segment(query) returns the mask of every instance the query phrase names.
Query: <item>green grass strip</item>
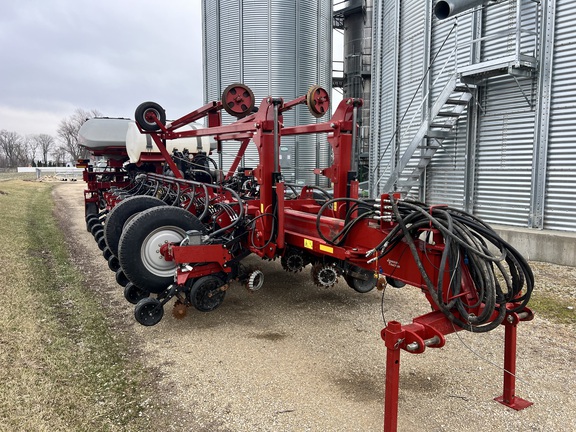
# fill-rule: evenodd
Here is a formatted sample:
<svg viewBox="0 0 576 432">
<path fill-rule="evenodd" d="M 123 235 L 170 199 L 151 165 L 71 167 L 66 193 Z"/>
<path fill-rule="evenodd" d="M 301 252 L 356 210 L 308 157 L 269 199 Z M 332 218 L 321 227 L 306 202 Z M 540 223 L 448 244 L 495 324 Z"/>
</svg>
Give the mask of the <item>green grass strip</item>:
<svg viewBox="0 0 576 432">
<path fill-rule="evenodd" d="M 111 331 L 108 320 L 94 294 L 83 286 L 81 276 L 71 263 L 65 242 L 53 216 L 53 203 L 51 197 L 51 185 L 37 182 L 8 181 L 0 183 L 0 242 L 3 246 L 0 250 L 0 284 L 2 291 L 0 306 L 0 431 L 117 431 L 156 430 L 144 405 L 149 405 L 150 391 L 145 383 L 146 377 L 139 364 L 131 364 L 123 337 Z"/>
</svg>

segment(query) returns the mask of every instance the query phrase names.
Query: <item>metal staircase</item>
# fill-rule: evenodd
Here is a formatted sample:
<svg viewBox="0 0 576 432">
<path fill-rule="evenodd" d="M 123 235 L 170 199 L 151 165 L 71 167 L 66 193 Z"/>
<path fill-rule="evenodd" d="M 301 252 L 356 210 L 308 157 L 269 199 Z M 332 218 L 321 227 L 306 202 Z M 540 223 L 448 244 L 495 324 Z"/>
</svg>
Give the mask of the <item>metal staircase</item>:
<svg viewBox="0 0 576 432">
<path fill-rule="evenodd" d="M 444 140 L 451 136 L 459 119 L 464 115 L 472 96 L 473 86 L 460 83 L 455 74 L 448 82 L 430 110 L 428 118 L 423 122 L 398 162 L 395 168 L 384 186 L 383 190 L 388 192 L 397 191 L 405 195 L 409 193 L 413 187 L 418 186 L 420 178 L 436 152 L 441 147 Z"/>
</svg>

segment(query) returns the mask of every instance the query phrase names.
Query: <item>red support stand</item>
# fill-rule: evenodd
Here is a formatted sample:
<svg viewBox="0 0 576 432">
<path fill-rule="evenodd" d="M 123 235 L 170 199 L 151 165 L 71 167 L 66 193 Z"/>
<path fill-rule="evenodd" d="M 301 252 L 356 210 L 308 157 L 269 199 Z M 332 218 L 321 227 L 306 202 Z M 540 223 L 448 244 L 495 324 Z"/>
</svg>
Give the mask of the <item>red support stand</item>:
<svg viewBox="0 0 576 432">
<path fill-rule="evenodd" d="M 395 321 L 391 321 L 386 328 L 382 330 L 382 338 L 384 339 L 387 350 L 386 377 L 385 396 L 384 423 L 384 432 L 397 432 L 398 405 L 399 391 L 400 349 L 403 339 L 404 332 L 400 323 Z"/>
<path fill-rule="evenodd" d="M 520 319 L 518 314 L 514 313 L 508 315 L 504 323 L 505 328 L 504 357 L 504 368 L 503 395 L 493 399 L 515 410 L 519 411 L 532 405 L 533 403 L 518 397 L 515 394 L 516 368 L 517 331 L 517 325 Z M 529 319 L 533 317 L 531 315 Z"/>
</svg>

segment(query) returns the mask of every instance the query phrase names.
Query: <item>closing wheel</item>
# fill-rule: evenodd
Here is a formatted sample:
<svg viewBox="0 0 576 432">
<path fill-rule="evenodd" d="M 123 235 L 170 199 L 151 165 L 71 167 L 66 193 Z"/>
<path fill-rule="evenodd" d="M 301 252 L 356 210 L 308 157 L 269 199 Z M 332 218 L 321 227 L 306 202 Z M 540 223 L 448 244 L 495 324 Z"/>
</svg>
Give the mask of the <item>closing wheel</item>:
<svg viewBox="0 0 576 432">
<path fill-rule="evenodd" d="M 150 294 L 146 291 L 142 290 L 135 285 L 130 282 L 124 287 L 124 296 L 127 301 L 132 304 L 136 305 L 141 299 L 148 298 Z"/>
<path fill-rule="evenodd" d="M 103 225 L 98 221 L 97 223 L 93 224 L 90 231 L 91 233 L 94 237 L 101 231 L 103 232 Z"/>
<path fill-rule="evenodd" d="M 155 120 L 158 119 L 164 126 L 166 123 L 166 114 L 164 109 L 158 104 L 154 102 L 144 102 L 137 107 L 135 111 L 135 120 L 142 130 L 150 132 L 154 132 L 160 130 L 160 128 Z"/>
<path fill-rule="evenodd" d="M 103 251 L 103 256 L 106 261 L 108 261 L 112 255 L 112 254 L 109 248 L 106 247 Z"/>
<path fill-rule="evenodd" d="M 97 240 L 96 239 L 99 248 L 102 252 L 103 251 L 106 249 L 106 243 L 103 234 L 100 236 L 99 236 Z"/>
<path fill-rule="evenodd" d="M 370 277 L 366 280 L 358 278 L 348 275 L 344 275 L 344 278 L 348 285 L 356 291 L 360 293 L 366 293 L 371 291 L 375 288 L 377 283 L 377 279 L 373 277 Z"/>
<path fill-rule="evenodd" d="M 246 85 L 239 83 L 234 83 L 225 88 L 222 94 L 222 102 L 224 110 L 231 115 L 239 118 L 244 117 L 252 112 L 255 104 L 255 99 L 252 90 Z"/>
<path fill-rule="evenodd" d="M 144 298 L 137 303 L 135 309 L 134 314 L 136 321 L 142 325 L 147 326 L 152 326 L 158 323 L 162 318 L 164 314 L 163 306 L 160 301 L 154 298 Z"/>
<path fill-rule="evenodd" d="M 139 213 L 147 209 L 167 205 L 164 201 L 152 196 L 134 196 L 126 199 L 117 204 L 109 213 L 104 228 L 104 235 L 106 243 L 113 255 L 118 255 L 118 246 L 120 237 L 125 226 Z"/>
<path fill-rule="evenodd" d="M 198 278 L 193 284 L 190 291 L 190 299 L 194 307 L 201 312 L 209 312 L 215 309 L 221 305 L 224 299 L 226 291 L 222 289 L 224 282 L 220 277 L 213 275 Z"/>
<path fill-rule="evenodd" d="M 161 252 L 163 246 L 173 243 L 179 244 L 186 237 L 186 231 L 194 230 L 204 232 L 205 228 L 198 218 L 185 210 L 177 207 L 162 206 L 145 210 L 133 218 L 125 227 L 119 241 L 118 256 L 121 266 L 129 280 L 140 288 L 149 292 L 158 294 L 165 290 L 174 280 L 176 266 L 174 262 L 165 260 Z"/>
<path fill-rule="evenodd" d="M 317 86 L 312 86 L 308 91 L 306 97 L 306 103 L 310 112 L 314 117 L 318 118 L 322 117 L 325 113 L 329 111 L 330 103 L 330 98 L 328 92 L 321 87 Z"/>
<path fill-rule="evenodd" d="M 119 260 L 116 256 L 112 255 L 108 260 L 108 266 L 111 271 L 115 272 L 119 270 L 120 268 L 120 264 Z"/>
<path fill-rule="evenodd" d="M 96 224 L 100 222 L 98 216 L 94 214 L 91 214 L 86 217 L 86 227 L 88 232 L 91 232 L 92 227 Z"/>
<path fill-rule="evenodd" d="M 121 268 L 116 271 L 115 276 L 116 281 L 120 286 L 125 287 L 130 282 L 126 276 Z"/>
</svg>

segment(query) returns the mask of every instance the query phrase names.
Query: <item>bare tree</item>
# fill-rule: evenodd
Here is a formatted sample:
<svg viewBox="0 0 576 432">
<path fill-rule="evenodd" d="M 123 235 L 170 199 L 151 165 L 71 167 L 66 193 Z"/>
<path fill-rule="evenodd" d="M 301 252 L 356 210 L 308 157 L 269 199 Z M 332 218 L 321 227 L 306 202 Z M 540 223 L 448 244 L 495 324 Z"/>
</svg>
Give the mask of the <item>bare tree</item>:
<svg viewBox="0 0 576 432">
<path fill-rule="evenodd" d="M 101 114 L 96 110 L 86 111 L 80 108 L 77 108 L 73 115 L 62 120 L 57 131 L 58 136 L 62 142 L 62 146 L 69 155 L 75 161 L 86 156 L 86 149 L 80 145 L 78 134 L 80 128 L 84 122 L 90 118 L 101 116 Z"/>
<path fill-rule="evenodd" d="M 0 150 L 3 154 L 7 167 L 17 167 L 21 163 L 23 158 L 26 159 L 25 154 L 24 141 L 21 135 L 15 132 L 4 130 L 0 130 Z"/>
<path fill-rule="evenodd" d="M 35 165 L 36 157 L 39 149 L 39 145 L 32 135 L 29 135 L 24 138 L 27 161 L 27 165 Z"/>
<path fill-rule="evenodd" d="M 42 156 L 43 164 L 46 166 L 48 162 L 48 155 L 52 150 L 54 148 L 55 142 L 54 138 L 50 135 L 44 134 L 34 135 L 33 140 L 37 145 L 40 150 Z"/>
<path fill-rule="evenodd" d="M 65 166 L 67 161 L 68 155 L 68 150 L 64 146 L 60 146 L 60 147 L 55 148 L 52 153 L 52 154 L 54 158 L 54 162 L 56 166 Z"/>
</svg>

